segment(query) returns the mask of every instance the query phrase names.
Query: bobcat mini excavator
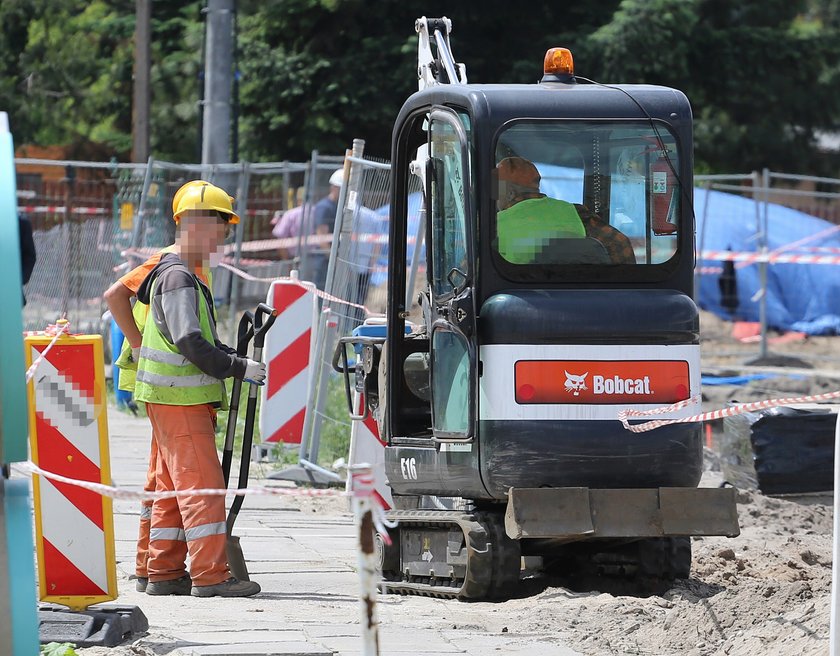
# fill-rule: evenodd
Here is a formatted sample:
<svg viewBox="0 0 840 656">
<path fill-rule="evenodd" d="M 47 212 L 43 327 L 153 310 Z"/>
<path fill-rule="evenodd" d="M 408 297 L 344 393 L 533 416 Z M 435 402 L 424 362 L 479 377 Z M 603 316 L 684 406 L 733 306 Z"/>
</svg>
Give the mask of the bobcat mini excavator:
<svg viewBox="0 0 840 656">
<path fill-rule="evenodd" d="M 626 430 L 617 418 L 622 409 L 647 410 L 685 401 L 684 407 L 656 418 L 680 418 L 699 413 L 700 381 L 699 316 L 693 299 L 694 227 L 692 208 L 692 115 L 688 100 L 679 90 L 649 85 L 602 85 L 576 76 L 569 50 L 548 50 L 542 79 L 537 84 L 467 84 L 464 66 L 455 62 L 449 46 L 450 20 L 419 18 L 419 90 L 404 103 L 393 130 L 387 321 L 383 337 L 359 335 L 342 338 L 334 363 L 351 343 L 359 353 L 354 380 L 385 441 L 385 468 L 396 507 L 389 516 L 399 522 L 390 547 L 378 540 L 384 588 L 389 591 L 473 600 L 510 596 L 519 578 L 522 556 L 539 556 L 563 569 L 591 568 L 594 574 L 667 580 L 690 575 L 690 536 L 739 535 L 734 489 L 697 488 L 704 465 L 700 423 L 673 424 L 638 434 Z M 539 236 L 526 225 L 501 235 L 501 161 L 522 158 L 537 168 L 540 194 L 574 203 L 586 234 L 550 230 Z M 426 277 L 415 286 L 409 263 L 423 255 Z M 527 257 L 509 255 L 518 239 Z"/>
</svg>

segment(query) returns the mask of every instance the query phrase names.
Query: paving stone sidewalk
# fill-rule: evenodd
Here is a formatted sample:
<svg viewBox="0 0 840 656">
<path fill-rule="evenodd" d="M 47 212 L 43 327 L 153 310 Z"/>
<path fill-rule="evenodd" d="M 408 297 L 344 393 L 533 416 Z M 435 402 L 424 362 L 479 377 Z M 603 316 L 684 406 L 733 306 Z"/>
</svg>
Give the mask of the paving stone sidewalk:
<svg viewBox="0 0 840 656">
<path fill-rule="evenodd" d="M 152 597 L 136 592 L 129 576 L 133 573 L 139 502 L 118 500 L 114 502 L 116 550 L 120 597 L 116 603 L 139 606 L 149 620 L 150 632 L 108 652 L 92 648 L 78 651 L 81 656 L 101 653 L 182 656 L 236 656 L 293 655 L 354 656 L 362 653 L 359 626 L 358 578 L 355 571 L 357 537 L 345 499 L 320 503 L 286 496 L 247 496 L 233 532 L 239 536 L 252 579 L 260 583 L 264 592 L 255 597 L 242 599 L 175 597 Z M 423 598 L 385 595 L 378 600 L 381 654 L 388 656 L 452 654 L 486 655 L 495 653 L 536 656 L 572 656 L 576 653 L 550 634 L 528 636 L 505 633 L 504 604 L 472 604 Z M 148 421 L 110 409 L 109 420 L 112 475 L 116 485 L 138 487 L 144 483 L 150 431 Z M 269 472 L 261 465 L 252 465 L 252 485 L 287 485 L 261 478 Z"/>
</svg>

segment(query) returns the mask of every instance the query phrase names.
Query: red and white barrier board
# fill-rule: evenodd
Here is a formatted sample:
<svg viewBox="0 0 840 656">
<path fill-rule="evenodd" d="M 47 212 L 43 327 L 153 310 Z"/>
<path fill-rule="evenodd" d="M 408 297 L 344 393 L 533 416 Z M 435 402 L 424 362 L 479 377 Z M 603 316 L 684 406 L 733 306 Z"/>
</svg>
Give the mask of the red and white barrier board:
<svg viewBox="0 0 840 656">
<path fill-rule="evenodd" d="M 352 423 L 349 453 L 349 466 L 366 463 L 371 466 L 373 477 L 373 495 L 384 509 L 390 509 L 394 506 L 390 488 L 387 483 L 384 463 L 385 443 L 380 437 L 377 423 L 373 417 L 369 414 L 364 420 L 354 420 Z M 364 408 L 364 394 L 355 393 L 354 400 L 357 415 L 361 415 Z M 351 475 L 347 480 L 346 489 L 349 494 L 353 495 L 355 480 Z"/>
<path fill-rule="evenodd" d="M 300 444 L 307 410 L 307 397 L 311 375 L 310 363 L 314 358 L 315 336 L 318 314 L 318 300 L 313 291 L 315 287 L 308 283 L 291 280 L 277 280 L 271 284 L 267 297 L 266 303 L 279 311 L 274 325 L 267 334 L 264 352 L 264 360 L 267 365 L 266 383 L 262 388 L 260 420 L 260 431 L 263 442 Z"/>
<path fill-rule="evenodd" d="M 31 454 L 33 462 L 44 469 L 67 477 L 96 483 L 111 484 L 102 338 L 98 336 L 60 336 L 38 365 L 28 385 Z M 40 600 L 58 603 L 78 611 L 96 603 L 116 599 L 117 593 L 112 501 L 94 492 L 33 475 L 37 559 Z M 51 335 L 25 337 L 26 366 L 31 365 L 53 340 Z"/>
</svg>

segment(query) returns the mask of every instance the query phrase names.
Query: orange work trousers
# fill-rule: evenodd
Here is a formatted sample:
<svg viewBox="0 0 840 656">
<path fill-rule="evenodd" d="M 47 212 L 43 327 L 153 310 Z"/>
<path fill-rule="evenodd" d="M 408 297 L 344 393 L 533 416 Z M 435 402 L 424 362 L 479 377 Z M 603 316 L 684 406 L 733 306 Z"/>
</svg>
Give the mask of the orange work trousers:
<svg viewBox="0 0 840 656">
<path fill-rule="evenodd" d="M 230 578 L 226 555 L 226 517 L 224 496 L 196 496 L 154 500 L 151 517 L 147 570 L 150 581 L 164 581 L 184 577 L 187 552 L 190 558 L 190 575 L 195 586 L 214 585 Z M 184 491 L 205 488 L 224 488 L 223 476 L 215 445 L 215 409 L 210 405 L 178 406 L 147 403 L 147 412 L 152 424 L 153 441 L 156 445 L 155 490 L 160 491 Z"/>
<path fill-rule="evenodd" d="M 149 539 L 153 501 L 149 500 L 141 501 L 139 532 L 137 546 L 135 573 L 137 577 L 148 578 Z M 153 429 L 148 467 L 145 484 L 143 490 L 149 492 L 154 492 L 156 488 L 157 444 Z"/>
</svg>

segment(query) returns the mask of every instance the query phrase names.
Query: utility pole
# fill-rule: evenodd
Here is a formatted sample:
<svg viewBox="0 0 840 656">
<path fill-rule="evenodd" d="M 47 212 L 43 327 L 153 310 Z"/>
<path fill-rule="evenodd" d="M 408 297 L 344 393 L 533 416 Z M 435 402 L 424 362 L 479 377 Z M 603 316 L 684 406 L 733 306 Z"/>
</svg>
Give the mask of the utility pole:
<svg viewBox="0 0 840 656">
<path fill-rule="evenodd" d="M 230 162 L 231 91 L 232 87 L 233 24 L 235 0 L 209 0 L 206 11 L 206 52 L 202 144 L 202 165 Z"/>
<path fill-rule="evenodd" d="M 151 61 L 150 52 L 151 8 L 152 0 L 136 0 L 136 21 L 135 32 L 133 98 L 132 129 L 132 149 L 131 158 L 132 162 L 147 162 L 150 152 L 150 71 Z"/>
</svg>

